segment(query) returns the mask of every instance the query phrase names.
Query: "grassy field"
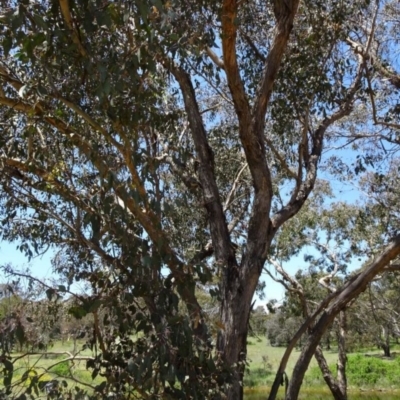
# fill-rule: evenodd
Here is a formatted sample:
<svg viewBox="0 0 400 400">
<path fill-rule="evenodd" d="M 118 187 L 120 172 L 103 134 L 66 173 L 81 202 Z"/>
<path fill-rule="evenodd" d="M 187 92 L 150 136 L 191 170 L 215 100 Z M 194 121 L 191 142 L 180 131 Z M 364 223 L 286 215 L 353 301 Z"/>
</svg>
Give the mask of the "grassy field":
<svg viewBox="0 0 400 400">
<path fill-rule="evenodd" d="M 262 337 L 258 338 L 253 337 L 248 339 L 247 353 L 248 361 L 248 365 L 245 378 L 245 386 L 249 387 L 264 386 L 270 386 L 274 380 L 275 374 L 285 349 L 281 347 L 273 347 L 269 345 L 267 339 Z M 293 350 L 286 369 L 286 373 L 290 377 L 300 352 L 299 350 Z M 336 362 L 337 354 L 331 350 L 324 353 L 327 360 L 328 364 L 332 364 Z M 313 358 L 309 369 L 317 365 L 315 359 Z M 305 379 L 305 384 L 307 384 L 307 379 Z"/>
<path fill-rule="evenodd" d="M 350 378 L 348 382 L 349 388 L 358 389 L 400 389 L 400 383 L 397 382 L 400 375 L 400 358 L 391 360 L 382 360 L 379 356 L 383 352 L 375 348 L 370 348 L 354 353 L 349 353 L 348 357 L 350 361 L 357 356 L 361 358 L 356 362 L 356 366 L 352 368 L 350 362 L 348 368 L 348 374 Z M 248 365 L 245 376 L 244 383 L 246 388 L 270 387 L 275 377 L 276 372 L 285 349 L 280 347 L 271 347 L 266 339 L 261 337 L 257 338 L 253 337 L 248 340 L 247 354 L 248 358 Z M 309 389 L 316 388 L 319 390 L 326 387 L 325 383 L 319 370 L 316 360 L 313 358 L 308 369 L 302 386 Z M 328 364 L 333 367 L 333 373 L 336 369 L 337 355 L 336 348 L 330 351 L 324 350 L 324 355 Z M 300 350 L 293 350 L 286 369 L 286 374 L 290 377 L 296 362 L 300 354 Z M 394 376 L 390 383 L 386 377 L 376 376 L 380 370 L 385 374 L 391 373 Z M 371 357 L 364 357 L 366 353 Z M 368 362 L 368 365 L 364 365 L 364 361 Z M 397 350 L 395 345 L 392 350 Z M 374 371 L 378 368 L 378 372 Z M 378 379 L 370 379 L 374 377 Z"/>
<path fill-rule="evenodd" d="M 102 378 L 92 379 L 90 371 L 86 370 L 86 362 L 83 358 L 92 356 L 90 350 L 81 351 L 77 356 L 83 359 L 72 362 L 62 362 L 73 350 L 73 342 L 57 342 L 49 350 L 50 354 L 47 358 L 37 355 L 25 356 L 14 363 L 14 381 L 23 376 L 26 371 L 30 371 L 23 385 L 19 388 L 22 392 L 28 385 L 31 379 L 35 376 L 41 381 L 49 381 L 53 379 L 65 380 L 70 385 L 91 391 L 91 387 L 100 383 Z M 246 371 L 244 383 L 248 394 L 253 390 L 267 390 L 271 385 L 285 349 L 278 347 L 271 347 L 265 338 L 250 337 L 248 341 L 248 364 Z M 325 391 L 329 398 L 328 392 L 320 374 L 316 361 L 313 359 L 307 372 L 303 385 L 304 390 L 311 390 Z M 300 352 L 299 350 L 294 350 L 288 363 L 286 370 L 289 380 Z M 338 357 L 335 349 L 323 352 L 329 365 L 334 366 Z M 396 382 L 396 376 L 400 376 L 400 358 L 394 363 L 398 366 L 398 370 L 393 370 L 394 377 L 392 382 Z M 359 354 L 368 353 L 372 355 L 380 352 L 375 349 L 364 349 Z M 385 388 L 397 389 L 400 385 L 396 384 L 391 385 L 385 384 Z M 375 386 L 369 384 L 369 388 L 383 385 L 384 381 L 377 381 Z M 68 378 L 73 374 L 75 382 Z M 82 348 L 83 343 L 79 343 L 78 349 Z M 22 356 L 18 353 L 12 356 L 16 357 Z M 353 388 L 357 386 L 361 387 L 359 381 Z M 367 374 L 367 378 L 373 375 Z M 392 361 L 384 361 L 389 363 Z"/>
<path fill-rule="evenodd" d="M 15 386 L 14 394 L 17 395 L 28 387 L 32 379 L 38 379 L 41 383 L 55 379 L 67 381 L 69 387 L 78 387 L 84 390 L 92 391 L 92 387 L 100 383 L 103 379 L 97 377 L 94 381 L 91 376 L 91 371 L 86 369 L 86 358 L 92 356 L 91 350 L 80 351 L 77 355 L 77 359 L 72 362 L 62 362 L 66 359 L 71 356 L 74 347 L 72 342 L 56 342 L 53 346 L 48 349 L 48 357 L 36 354 L 18 353 L 13 353 L 13 360 L 17 359 L 14 363 L 13 383 L 21 383 Z M 82 348 L 83 342 L 77 346 L 78 350 Z M 74 380 L 70 379 L 72 373 Z"/>
</svg>

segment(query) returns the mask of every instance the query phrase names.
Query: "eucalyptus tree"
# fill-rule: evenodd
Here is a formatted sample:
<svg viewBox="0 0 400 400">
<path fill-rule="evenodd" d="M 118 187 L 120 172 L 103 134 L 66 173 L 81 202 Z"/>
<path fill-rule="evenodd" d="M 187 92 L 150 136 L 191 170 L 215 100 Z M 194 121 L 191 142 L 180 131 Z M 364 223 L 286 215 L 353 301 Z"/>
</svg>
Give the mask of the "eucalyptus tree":
<svg viewBox="0 0 400 400">
<path fill-rule="evenodd" d="M 382 161 L 374 171 L 366 170 L 359 182 L 364 198 L 356 205 L 349 207 L 344 204 L 334 206 L 336 217 L 328 221 L 328 237 L 337 232 L 333 237 L 341 246 L 346 245 L 338 264 L 345 267 L 351 256 L 359 257 L 360 269 L 348 275 L 344 283 L 318 305 L 317 309 L 299 331 L 303 332 L 311 323 L 313 327 L 293 372 L 293 378 L 289 385 L 287 399 L 297 398 L 300 381 L 305 372 L 304 364 L 308 365 L 309 361 L 316 350 L 319 342 L 327 328 L 342 311 L 352 304 L 359 294 L 365 291 L 374 279 L 381 279 L 389 272 L 398 271 L 399 267 L 394 254 L 398 245 L 398 206 L 396 193 L 398 192 L 398 158 L 389 159 Z M 332 273 L 340 269 L 333 266 L 339 261 L 329 255 L 324 259 L 333 264 L 331 268 Z M 328 284 L 333 274 L 328 274 L 324 285 Z M 363 260 L 363 255 L 368 258 Z"/>
<path fill-rule="evenodd" d="M 346 3 L 335 1 L 224 1 L 136 0 L 117 2 L 99 0 L 4 1 L 1 16 L 0 108 L 1 118 L 1 207 L 3 240 L 14 241 L 29 257 L 54 247 L 54 268 L 67 281 L 48 292 L 50 298 L 72 293 L 71 285 L 80 280 L 88 283 L 87 295 L 74 294 L 79 303 L 70 312 L 79 317 L 93 313 L 93 337 L 89 342 L 96 356 L 87 366 L 106 378 L 106 387 L 122 396 L 132 389 L 145 398 L 208 398 L 226 395 L 230 399 L 241 399 L 249 315 L 253 297 L 265 262 L 273 246 L 276 233 L 301 209 L 314 187 L 326 139 L 331 142 L 350 122 L 346 118 L 363 104 L 371 90 L 368 78 L 379 73 L 370 55 L 376 32 L 376 7 L 365 0 Z M 196 285 L 211 283 L 219 305 L 219 330 L 215 351 L 196 292 Z M 400 252 L 399 238 L 394 239 L 369 274 L 363 278 L 368 281 Z M 288 392 L 289 398 L 296 398 L 302 379 L 302 369 Z M 314 342 L 332 319 L 323 315 L 318 322 Z M 306 367 L 315 345 L 310 342 L 303 360 Z M 100 330 L 99 314 L 103 314 L 106 329 Z M 336 313 L 344 303 L 332 304 Z M 374 90 L 383 93 L 385 88 L 378 85 Z M 362 291 L 363 283 L 349 297 Z M 133 340 L 132 332 L 144 333 Z M 186 315 L 177 311 L 184 304 Z"/>
<path fill-rule="evenodd" d="M 399 316 L 397 311 L 399 302 L 398 279 L 398 273 L 388 272 L 371 282 L 366 292 L 355 301 L 350 310 L 349 319 L 350 324 L 349 329 L 349 335 L 354 335 L 353 341 L 357 343 L 363 343 L 364 347 L 368 346 L 376 346 L 383 350 L 384 357 L 391 357 L 391 345 L 399 336 Z"/>
</svg>

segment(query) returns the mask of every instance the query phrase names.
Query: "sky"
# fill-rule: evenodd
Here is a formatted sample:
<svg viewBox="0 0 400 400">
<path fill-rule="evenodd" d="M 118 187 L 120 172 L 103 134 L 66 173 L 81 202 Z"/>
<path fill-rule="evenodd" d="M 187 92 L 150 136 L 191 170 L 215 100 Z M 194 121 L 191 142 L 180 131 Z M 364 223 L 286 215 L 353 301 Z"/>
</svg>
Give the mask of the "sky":
<svg viewBox="0 0 400 400">
<path fill-rule="evenodd" d="M 0 265 L 11 264 L 15 267 L 21 268 L 30 267 L 35 276 L 42 278 L 48 278 L 52 276 L 51 257 L 52 253 L 50 251 L 41 256 L 38 256 L 34 258 L 29 262 L 23 253 L 16 249 L 18 243 L 9 243 L 4 241 L 0 243 Z M 0 282 L 4 280 L 4 276 L 0 271 Z"/>
</svg>

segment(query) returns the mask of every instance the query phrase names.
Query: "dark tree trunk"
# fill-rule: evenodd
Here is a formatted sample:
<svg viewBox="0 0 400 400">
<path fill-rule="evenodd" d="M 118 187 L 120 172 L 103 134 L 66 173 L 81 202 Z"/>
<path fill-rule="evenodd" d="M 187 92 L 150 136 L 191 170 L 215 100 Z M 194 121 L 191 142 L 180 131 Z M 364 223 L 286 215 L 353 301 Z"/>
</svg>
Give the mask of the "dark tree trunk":
<svg viewBox="0 0 400 400">
<path fill-rule="evenodd" d="M 338 351 L 337 374 L 337 380 L 333 375 L 327 363 L 320 346 L 317 346 L 315 353 L 315 357 L 321 370 L 323 377 L 329 388 L 335 400 L 347 400 L 347 389 L 346 366 L 347 359 L 345 346 L 346 332 L 346 316 L 344 311 L 339 312 Z"/>
<path fill-rule="evenodd" d="M 247 326 L 249 313 L 242 304 L 238 304 L 235 300 L 235 306 L 231 306 L 224 310 L 222 317 L 223 324 L 225 328 L 223 333 L 220 333 L 218 339 L 218 351 L 222 351 L 224 359 L 228 365 L 236 364 L 235 373 L 233 379 L 232 385 L 227 395 L 227 399 L 232 400 L 243 400 L 243 379 L 246 356 Z M 238 319 L 242 317 L 242 321 Z"/>
<path fill-rule="evenodd" d="M 390 358 L 391 356 L 390 345 L 389 345 L 386 343 L 381 345 L 382 348 L 384 353 L 384 357 L 386 357 Z"/>
<path fill-rule="evenodd" d="M 391 357 L 390 342 L 390 338 L 389 329 L 387 329 L 384 327 L 382 327 L 382 334 L 378 341 L 378 347 L 382 349 L 384 354 L 383 353 L 384 357 L 388 357 L 389 358 Z"/>
<path fill-rule="evenodd" d="M 326 348 L 327 350 L 331 350 L 330 334 L 329 331 L 326 339 Z"/>
<path fill-rule="evenodd" d="M 323 375 L 323 377 L 329 388 L 332 394 L 332 395 L 335 400 L 347 400 L 346 392 L 347 391 L 343 392 L 338 381 L 334 377 L 331 372 L 322 351 L 321 346 L 317 346 L 315 353 L 315 357 L 318 363 L 320 369 Z"/>
<path fill-rule="evenodd" d="M 72 350 L 73 355 L 76 355 L 77 353 L 77 340 L 76 336 L 74 336 L 73 341 L 73 352 Z"/>
<path fill-rule="evenodd" d="M 380 347 L 382 347 L 384 354 L 384 356 L 390 358 L 391 356 L 390 346 L 389 346 L 385 344 L 384 344 Z"/>
<path fill-rule="evenodd" d="M 250 277 L 248 275 L 246 280 L 242 280 L 240 276 L 235 276 L 235 270 L 232 270 L 232 275 L 227 274 L 224 284 L 225 288 L 223 292 L 225 296 L 221 308 L 221 319 L 224 329 L 219 332 L 217 344 L 217 349 L 222 355 L 225 362 L 229 365 L 236 364 L 235 373 L 232 384 L 227 394 L 227 400 L 243 400 L 243 378 L 245 367 L 248 327 L 249 318 L 252 300 L 259 276 L 258 270 L 253 270 Z M 237 273 L 240 275 L 238 267 L 231 267 L 236 269 Z M 245 286 L 242 282 L 246 282 Z"/>
<path fill-rule="evenodd" d="M 286 396 L 286 400 L 297 400 L 301 385 L 313 355 L 314 355 L 321 339 L 324 333 L 333 321 L 334 315 L 324 312 L 313 330 L 313 334 L 309 336 L 306 342 L 295 366 L 289 385 L 288 391 Z"/>
</svg>

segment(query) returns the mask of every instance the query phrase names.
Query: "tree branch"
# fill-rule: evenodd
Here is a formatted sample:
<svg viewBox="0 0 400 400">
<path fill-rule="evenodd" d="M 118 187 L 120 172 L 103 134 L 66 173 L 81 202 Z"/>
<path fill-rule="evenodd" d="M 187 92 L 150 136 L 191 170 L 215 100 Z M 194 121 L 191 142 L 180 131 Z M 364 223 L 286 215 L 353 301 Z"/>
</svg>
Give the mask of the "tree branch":
<svg viewBox="0 0 400 400">
<path fill-rule="evenodd" d="M 322 336 L 337 315 L 342 310 L 354 299 L 365 290 L 369 282 L 388 265 L 400 255 L 400 235 L 396 235 L 390 242 L 374 260 L 363 270 L 351 279 L 339 290 L 333 294 L 329 305 L 325 304 L 324 310 L 315 325 L 294 368 L 292 378 L 289 385 L 287 399 L 296 399 L 306 370 Z"/>
<path fill-rule="evenodd" d="M 222 69 L 225 69 L 224 63 L 222 59 L 220 59 L 216 53 L 209 47 L 207 45 L 206 49 L 206 53 L 214 63 L 216 66 Z"/>
<path fill-rule="evenodd" d="M 347 37 L 346 41 L 357 55 L 361 55 L 365 61 L 369 61 L 373 66 L 381 75 L 389 80 L 389 81 L 395 88 L 400 89 L 400 74 L 396 73 L 395 71 L 391 71 L 389 68 L 384 66 L 377 57 L 372 56 L 363 45 Z"/>
<path fill-rule="evenodd" d="M 35 115 L 59 131 L 91 161 L 98 171 L 102 179 L 111 181 L 114 192 L 122 203 L 135 216 L 146 231 L 153 242 L 159 246 L 158 251 L 168 260 L 167 264 L 178 283 L 178 290 L 188 308 L 189 308 L 194 321 L 202 321 L 203 319 L 201 308 L 193 292 L 187 286 L 187 278 L 184 272 L 184 265 L 169 245 L 169 241 L 164 232 L 157 227 L 161 225 L 158 217 L 150 207 L 146 207 L 147 203 L 144 198 L 145 208 L 143 208 L 129 194 L 124 185 L 110 169 L 106 162 L 90 143 L 85 140 L 83 136 L 79 134 L 70 126 L 61 119 L 44 113 L 44 109 L 42 105 L 38 103 L 34 105 L 18 100 L 8 98 L 0 97 L 0 103 L 21 112 L 30 115 Z M 195 332 L 204 339 L 206 333 L 202 324 L 196 323 L 197 328 Z M 24 164 L 11 159 L 12 166 L 16 167 L 20 166 L 25 168 Z M 136 182 L 133 175 L 133 184 L 137 183 L 137 188 L 144 190 L 140 181 Z M 48 180 L 48 171 L 43 171 Z M 232 252 L 231 246 L 228 251 Z"/>
<path fill-rule="evenodd" d="M 264 64 L 266 61 L 266 57 L 262 54 L 254 43 L 252 39 L 241 29 L 239 29 L 239 31 L 240 33 L 249 45 L 259 60 L 263 62 Z"/>
<path fill-rule="evenodd" d="M 271 48 L 265 62 L 264 75 L 259 87 L 253 109 L 253 119 L 255 126 L 255 130 L 258 132 L 262 132 L 265 125 L 265 116 L 270 97 L 271 97 L 273 86 L 275 80 L 286 48 L 293 25 L 294 18 L 297 13 L 300 0 L 289 0 L 291 1 L 276 0 L 275 3 L 281 3 L 282 9 L 277 18 L 277 23 L 274 37 Z"/>
<path fill-rule="evenodd" d="M 361 58 L 357 73 L 344 101 L 338 110 L 330 116 L 325 118 L 321 123 L 312 136 L 313 144 L 311 151 L 306 157 L 307 161 L 306 166 L 306 176 L 304 180 L 298 182 L 288 203 L 272 217 L 272 234 L 286 221 L 298 212 L 310 194 L 314 186 L 317 175 L 318 164 L 320 159 L 323 147 L 323 140 L 326 130 L 333 124 L 351 113 L 355 96 L 361 84 L 364 62 Z M 304 152 L 308 151 L 306 148 Z"/>
<path fill-rule="evenodd" d="M 192 83 L 188 74 L 180 68 L 174 65 L 172 61 L 167 61 L 164 64 L 167 69 L 171 71 L 180 86 L 184 99 L 185 106 L 196 150 L 199 160 L 199 164 L 198 173 L 204 197 L 205 207 L 208 213 L 212 240 L 217 262 L 236 264 L 235 256 L 231 244 L 230 237 L 217 185 L 215 179 L 213 153 L 210 147 L 207 139 L 203 121 L 200 113 Z"/>
<path fill-rule="evenodd" d="M 65 186 L 61 181 L 54 177 L 52 173 L 31 163 L 26 163 L 14 158 L 0 157 L 0 160 L 7 166 L 16 169 L 20 174 L 19 178 L 25 183 L 28 183 L 30 187 L 53 194 L 55 191 L 65 199 L 70 201 L 78 207 L 93 215 L 96 211 L 82 200 L 77 193 L 75 193 Z M 30 181 L 28 177 L 24 175 L 22 175 L 20 171 L 27 173 L 31 173 L 42 179 L 45 182 L 53 186 L 56 190 L 50 190 L 45 187 L 43 188 L 38 188 L 38 184 Z"/>
<path fill-rule="evenodd" d="M 239 123 L 241 122 L 245 123 L 245 119 L 250 124 L 250 107 L 245 92 L 244 86 L 240 76 L 240 72 L 237 62 L 236 49 L 237 27 L 236 17 L 237 15 L 237 5 L 236 0 L 224 0 L 222 6 L 222 37 L 223 59 L 229 87 L 234 103 L 236 112 L 239 118 Z"/>
<path fill-rule="evenodd" d="M 170 166 L 172 171 L 180 178 L 187 188 L 195 197 L 199 196 L 199 189 L 201 189 L 201 184 L 196 177 L 190 174 L 183 163 L 179 160 L 173 159 L 173 157 L 166 154 L 157 157 L 158 160 L 163 161 Z"/>
<path fill-rule="evenodd" d="M 77 30 L 74 26 L 73 20 L 70 11 L 69 4 L 69 0 L 59 0 L 60 8 L 65 22 L 68 28 L 71 32 L 72 38 L 72 40 L 78 48 L 79 51 L 81 55 L 85 57 L 87 54 L 86 50 L 83 45 L 80 39 L 79 34 Z"/>
<path fill-rule="evenodd" d="M 233 201 L 233 197 L 236 190 L 241 176 L 247 167 L 247 163 L 245 163 L 240 169 L 233 183 L 230 191 L 224 203 L 224 205 L 223 210 L 226 211 L 229 207 L 232 201 Z"/>
</svg>

